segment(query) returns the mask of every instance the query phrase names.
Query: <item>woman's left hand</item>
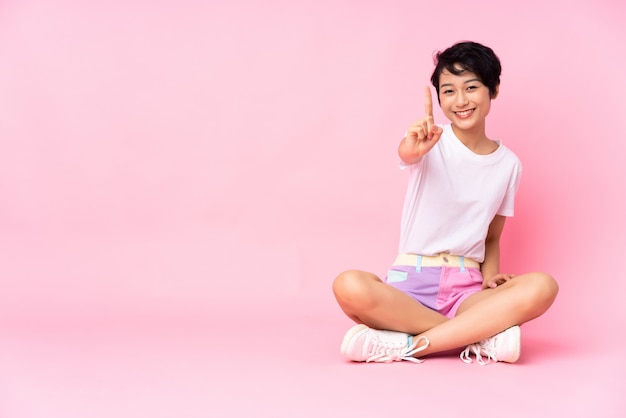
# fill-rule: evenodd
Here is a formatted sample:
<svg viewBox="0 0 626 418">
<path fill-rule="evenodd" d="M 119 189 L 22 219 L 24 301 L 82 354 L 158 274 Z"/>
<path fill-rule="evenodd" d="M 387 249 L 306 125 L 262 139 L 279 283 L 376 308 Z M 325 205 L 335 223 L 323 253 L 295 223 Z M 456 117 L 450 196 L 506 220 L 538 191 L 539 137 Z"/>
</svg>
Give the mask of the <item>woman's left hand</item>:
<svg viewBox="0 0 626 418">
<path fill-rule="evenodd" d="M 483 286 L 483 288 L 495 288 L 507 282 L 515 277 L 515 275 L 513 274 L 504 274 L 500 273 L 502 274 L 497 274 L 489 279 L 484 281 Z"/>
</svg>

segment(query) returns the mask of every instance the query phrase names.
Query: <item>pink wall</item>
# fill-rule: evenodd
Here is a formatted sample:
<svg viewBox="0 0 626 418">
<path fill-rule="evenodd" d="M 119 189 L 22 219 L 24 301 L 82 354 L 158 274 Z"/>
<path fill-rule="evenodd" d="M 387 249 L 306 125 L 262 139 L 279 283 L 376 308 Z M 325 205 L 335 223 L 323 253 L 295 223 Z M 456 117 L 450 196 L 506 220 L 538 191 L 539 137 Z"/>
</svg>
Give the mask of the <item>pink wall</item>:
<svg viewBox="0 0 626 418">
<path fill-rule="evenodd" d="M 407 125 L 422 114 L 422 89 L 432 71 L 432 53 L 459 40 L 472 39 L 492 46 L 503 61 L 502 90 L 491 111 L 489 133 L 504 140 L 526 165 L 515 216 L 504 231 L 504 267 L 507 271 L 546 270 L 557 276 L 563 289 L 555 307 L 537 327 L 592 325 L 601 313 L 624 321 L 626 316 L 620 303 L 626 281 L 618 271 L 626 244 L 624 188 L 626 146 L 624 56 L 626 6 L 622 0 L 572 1 L 567 7 L 543 1 L 505 3 L 483 0 L 475 2 L 355 1 L 230 1 L 86 2 L 5 1 L 0 7 L 0 308 L 5 318 L 49 314 L 97 314 L 120 310 L 140 311 L 197 308 L 234 299 L 297 298 L 316 301 L 322 309 L 336 309 L 330 293 L 330 280 L 342 269 L 357 267 L 381 273 L 394 255 L 406 174 L 396 169 L 396 145 Z"/>
</svg>

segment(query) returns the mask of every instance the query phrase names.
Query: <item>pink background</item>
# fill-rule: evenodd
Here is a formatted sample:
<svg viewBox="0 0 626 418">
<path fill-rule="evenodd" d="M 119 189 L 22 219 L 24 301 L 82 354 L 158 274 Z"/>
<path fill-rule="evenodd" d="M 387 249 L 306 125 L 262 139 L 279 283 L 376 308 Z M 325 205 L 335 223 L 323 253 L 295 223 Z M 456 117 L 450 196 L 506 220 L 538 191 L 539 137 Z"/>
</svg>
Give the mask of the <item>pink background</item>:
<svg viewBox="0 0 626 418">
<path fill-rule="evenodd" d="M 472 413 L 489 417 L 507 411 L 508 416 L 624 416 L 626 407 L 620 388 L 626 380 L 622 338 L 626 323 L 624 257 L 626 246 L 625 198 L 626 108 L 624 1 L 618 0 L 501 2 L 493 0 L 432 2 L 402 1 L 134 1 L 130 2 L 27 1 L 0 2 L 0 417 L 191 417 L 252 415 L 273 417 L 330 416 L 370 416 L 411 412 L 444 417 Z M 488 135 L 502 139 L 525 163 L 516 216 L 508 221 L 503 240 L 503 271 L 545 270 L 556 276 L 562 288 L 558 299 L 547 315 L 524 327 L 524 355 L 519 365 L 467 366 L 455 358 L 433 358 L 420 365 L 358 365 L 346 363 L 337 353 L 341 337 L 350 324 L 335 304 L 329 287 L 337 272 L 353 267 L 383 274 L 395 253 L 406 174 L 397 169 L 396 145 L 407 126 L 423 114 L 422 90 L 431 75 L 433 53 L 465 38 L 491 45 L 503 62 L 502 86 L 488 122 Z"/>
</svg>

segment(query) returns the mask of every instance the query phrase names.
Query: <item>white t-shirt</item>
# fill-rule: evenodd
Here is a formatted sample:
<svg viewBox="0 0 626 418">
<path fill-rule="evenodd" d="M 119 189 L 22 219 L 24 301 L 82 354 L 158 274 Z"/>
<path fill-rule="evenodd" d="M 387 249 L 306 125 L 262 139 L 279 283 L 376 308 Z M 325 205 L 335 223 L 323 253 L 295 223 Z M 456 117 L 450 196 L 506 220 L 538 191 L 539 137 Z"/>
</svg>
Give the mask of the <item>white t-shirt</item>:
<svg viewBox="0 0 626 418">
<path fill-rule="evenodd" d="M 499 147 L 493 153 L 486 155 L 475 154 L 458 139 L 449 124 L 444 126 L 440 140 L 419 162 L 408 166 L 401 162 L 401 166 L 409 168 L 409 181 L 402 213 L 399 253 L 430 255 L 445 253 L 464 256 L 480 262 L 484 262 L 485 242 L 489 226 L 495 215 L 513 216 L 515 195 L 521 178 L 522 164 L 514 153 L 497 140 Z"/>
</svg>

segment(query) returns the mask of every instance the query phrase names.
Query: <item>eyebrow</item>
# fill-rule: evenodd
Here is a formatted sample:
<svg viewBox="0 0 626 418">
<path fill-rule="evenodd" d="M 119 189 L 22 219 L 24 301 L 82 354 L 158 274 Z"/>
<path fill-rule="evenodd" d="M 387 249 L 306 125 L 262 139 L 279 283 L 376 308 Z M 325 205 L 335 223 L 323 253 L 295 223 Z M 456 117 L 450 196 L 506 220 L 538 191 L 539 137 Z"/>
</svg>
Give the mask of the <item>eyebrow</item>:
<svg viewBox="0 0 626 418">
<path fill-rule="evenodd" d="M 464 85 L 465 84 L 477 81 L 480 82 L 481 82 L 481 80 L 477 78 L 474 78 L 464 81 Z M 451 83 L 440 84 L 440 88 L 448 86 L 453 86 L 453 84 Z"/>
</svg>

